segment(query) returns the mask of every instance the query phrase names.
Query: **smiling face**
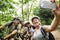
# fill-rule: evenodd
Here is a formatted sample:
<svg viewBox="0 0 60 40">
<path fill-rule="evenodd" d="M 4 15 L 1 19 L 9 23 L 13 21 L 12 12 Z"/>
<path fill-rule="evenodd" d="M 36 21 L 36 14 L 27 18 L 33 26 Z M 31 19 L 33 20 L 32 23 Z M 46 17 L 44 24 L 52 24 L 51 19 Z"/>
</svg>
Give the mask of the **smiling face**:
<svg viewBox="0 0 60 40">
<path fill-rule="evenodd" d="M 35 18 L 34 18 L 32 22 L 34 27 L 38 27 L 40 24 L 40 23 L 39 19 Z"/>
</svg>

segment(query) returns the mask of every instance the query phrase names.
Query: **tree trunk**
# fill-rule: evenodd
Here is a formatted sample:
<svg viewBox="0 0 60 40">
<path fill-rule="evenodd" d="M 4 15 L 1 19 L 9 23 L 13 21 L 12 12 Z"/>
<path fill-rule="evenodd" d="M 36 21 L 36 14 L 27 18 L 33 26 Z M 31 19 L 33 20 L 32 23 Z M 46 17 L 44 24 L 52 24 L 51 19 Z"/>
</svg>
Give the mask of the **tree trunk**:
<svg viewBox="0 0 60 40">
<path fill-rule="evenodd" d="M 23 7 L 23 0 L 22 1 L 22 18 L 24 22 L 24 18 Z"/>
</svg>

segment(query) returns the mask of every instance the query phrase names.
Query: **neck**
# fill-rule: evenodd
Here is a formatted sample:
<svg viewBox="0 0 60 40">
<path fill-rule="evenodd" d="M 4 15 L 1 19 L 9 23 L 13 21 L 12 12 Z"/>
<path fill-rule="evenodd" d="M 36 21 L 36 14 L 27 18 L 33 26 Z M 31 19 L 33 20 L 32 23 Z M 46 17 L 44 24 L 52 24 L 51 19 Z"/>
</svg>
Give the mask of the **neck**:
<svg viewBox="0 0 60 40">
<path fill-rule="evenodd" d="M 36 29 L 40 29 L 40 25 L 36 27 Z"/>
</svg>

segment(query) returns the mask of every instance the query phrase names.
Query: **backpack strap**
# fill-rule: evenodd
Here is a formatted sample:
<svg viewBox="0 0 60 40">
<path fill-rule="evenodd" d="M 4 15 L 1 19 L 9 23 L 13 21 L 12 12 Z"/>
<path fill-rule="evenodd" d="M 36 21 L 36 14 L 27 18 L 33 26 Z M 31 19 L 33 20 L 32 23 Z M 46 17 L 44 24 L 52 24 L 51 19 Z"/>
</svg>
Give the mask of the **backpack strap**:
<svg viewBox="0 0 60 40">
<path fill-rule="evenodd" d="M 50 31 L 49 34 L 49 40 L 55 40 L 54 36 Z"/>
<path fill-rule="evenodd" d="M 16 25 L 15 28 L 16 29 L 18 30 L 18 25 Z"/>
<path fill-rule="evenodd" d="M 49 32 L 46 32 L 44 28 L 42 26 L 41 28 L 41 32 L 44 38 L 46 38 L 46 40 L 49 40 Z"/>
<path fill-rule="evenodd" d="M 41 34 L 42 32 L 44 39 L 46 35 L 47 35 L 43 27 L 41 27 Z"/>
</svg>

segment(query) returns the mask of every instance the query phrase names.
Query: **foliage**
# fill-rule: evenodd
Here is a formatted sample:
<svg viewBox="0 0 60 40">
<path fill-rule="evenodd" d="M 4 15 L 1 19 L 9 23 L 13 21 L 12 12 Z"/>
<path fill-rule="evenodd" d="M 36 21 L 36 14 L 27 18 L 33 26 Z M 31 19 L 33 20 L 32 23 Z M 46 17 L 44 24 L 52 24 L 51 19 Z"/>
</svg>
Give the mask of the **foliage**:
<svg viewBox="0 0 60 40">
<path fill-rule="evenodd" d="M 12 20 L 13 16 L 17 16 L 23 21 L 27 20 L 28 22 L 31 16 L 32 17 L 35 15 L 39 17 L 42 21 L 41 20 L 42 24 L 50 24 L 53 18 L 53 15 L 49 9 L 43 9 L 39 8 L 38 2 L 40 1 L 36 0 L 0 0 L 0 26 L 3 25 L 5 24 L 3 23 L 5 23 Z M 8 28 L 4 28 L 4 30 L 0 30 L 0 39 L 2 36 L 6 36 L 7 34 L 5 33 L 8 33 Z"/>
<path fill-rule="evenodd" d="M 39 16 L 42 21 L 41 21 L 43 25 L 46 24 L 47 25 L 51 24 L 52 18 L 53 20 L 53 15 L 51 11 L 49 10 L 51 9 L 45 9 L 39 8 L 35 8 L 34 13 L 35 15 Z M 37 9 L 38 9 L 38 10 L 37 11 Z"/>
</svg>

